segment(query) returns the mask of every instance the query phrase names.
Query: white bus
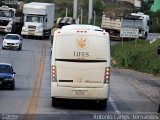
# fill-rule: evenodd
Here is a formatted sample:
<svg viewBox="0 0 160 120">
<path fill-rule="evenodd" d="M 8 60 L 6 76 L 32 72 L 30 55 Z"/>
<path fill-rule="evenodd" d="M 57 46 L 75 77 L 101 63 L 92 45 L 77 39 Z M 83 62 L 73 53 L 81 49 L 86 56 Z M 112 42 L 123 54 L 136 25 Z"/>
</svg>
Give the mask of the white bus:
<svg viewBox="0 0 160 120">
<path fill-rule="evenodd" d="M 107 99 L 109 98 L 110 74 L 111 59 L 110 50 L 110 45 L 109 34 L 99 27 L 90 25 L 67 25 L 58 30 L 54 33 L 54 37 L 52 49 L 51 64 L 51 90 L 52 106 L 56 106 L 60 102 L 57 100 L 64 99 L 76 99 L 95 100 L 100 103 L 101 106 L 105 108 L 107 103 Z"/>
</svg>

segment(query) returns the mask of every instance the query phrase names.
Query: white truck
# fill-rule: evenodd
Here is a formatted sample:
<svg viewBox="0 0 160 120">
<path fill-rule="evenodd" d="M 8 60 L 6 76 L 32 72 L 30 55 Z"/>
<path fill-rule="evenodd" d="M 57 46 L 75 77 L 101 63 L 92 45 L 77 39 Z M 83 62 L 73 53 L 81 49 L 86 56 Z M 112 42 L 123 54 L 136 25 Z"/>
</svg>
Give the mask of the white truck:
<svg viewBox="0 0 160 120">
<path fill-rule="evenodd" d="M 55 5 L 50 3 L 42 3 L 36 2 L 32 2 L 30 3 L 24 4 L 23 10 L 24 16 L 24 25 L 22 29 L 21 33 L 23 37 L 28 36 L 36 36 L 41 37 L 42 40 L 45 36 L 49 37 L 51 33 L 51 29 L 53 28 L 54 24 L 54 19 Z"/>
<path fill-rule="evenodd" d="M 141 28 L 139 28 L 139 38 L 141 38 L 146 39 L 148 35 L 149 31 L 149 27 L 151 24 L 150 18 L 149 15 L 145 15 L 144 13 L 139 12 L 137 13 L 131 13 L 132 16 L 135 16 L 139 17 L 140 20 L 142 20 Z"/>
<path fill-rule="evenodd" d="M 148 35 L 149 31 L 150 20 L 148 15 L 144 15 L 143 13 L 132 13 L 129 15 L 125 16 L 121 16 L 111 17 L 104 15 L 102 17 L 101 28 L 108 32 L 109 32 L 111 39 L 118 40 L 122 39 L 120 37 L 120 32 L 122 25 L 122 20 L 125 20 L 129 26 L 134 26 L 133 23 L 137 25 L 139 25 L 134 27 L 138 27 L 139 31 L 139 33 L 138 37 L 141 38 L 146 39 Z M 140 23 L 140 20 L 142 24 L 138 24 Z M 139 23 L 134 23 L 137 22 Z"/>
<path fill-rule="evenodd" d="M 16 33 L 20 34 L 21 32 L 21 31 L 23 24 L 23 12 L 22 10 L 23 6 L 23 2 L 19 2 L 12 4 L 12 2 L 9 4 L 2 4 L 4 5 L 0 7 L 0 32 L 7 33 Z"/>
</svg>

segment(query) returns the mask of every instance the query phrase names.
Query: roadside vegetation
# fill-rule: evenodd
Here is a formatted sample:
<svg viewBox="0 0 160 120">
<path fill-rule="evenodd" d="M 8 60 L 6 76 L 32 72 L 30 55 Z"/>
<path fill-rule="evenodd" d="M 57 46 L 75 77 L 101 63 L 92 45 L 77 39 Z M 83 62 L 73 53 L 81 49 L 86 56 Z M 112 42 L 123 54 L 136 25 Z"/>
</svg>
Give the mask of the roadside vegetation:
<svg viewBox="0 0 160 120">
<path fill-rule="evenodd" d="M 111 52 L 113 59 L 113 66 L 119 67 L 120 68 L 124 68 L 131 69 L 142 72 L 150 73 L 156 75 L 160 76 L 160 55 L 157 54 L 158 45 L 160 45 L 160 39 L 158 39 L 158 40 L 152 43 L 151 43 L 148 41 L 141 40 L 133 41 L 125 41 L 123 44 L 121 43 L 111 46 Z"/>
<path fill-rule="evenodd" d="M 152 25 L 150 27 L 150 32 L 153 33 L 160 33 L 160 11 L 153 13 L 152 12 L 148 12 L 149 17 L 150 16 L 152 23 Z"/>
</svg>

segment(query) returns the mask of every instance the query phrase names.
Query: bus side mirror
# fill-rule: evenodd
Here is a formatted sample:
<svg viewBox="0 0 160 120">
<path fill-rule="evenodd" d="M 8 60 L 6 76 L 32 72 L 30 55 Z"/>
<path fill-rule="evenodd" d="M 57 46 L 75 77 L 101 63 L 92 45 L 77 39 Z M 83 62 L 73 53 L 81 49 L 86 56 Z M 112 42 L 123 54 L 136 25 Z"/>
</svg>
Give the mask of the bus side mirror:
<svg viewBox="0 0 160 120">
<path fill-rule="evenodd" d="M 158 46 L 157 50 L 157 54 L 160 55 L 160 46 Z"/>
</svg>

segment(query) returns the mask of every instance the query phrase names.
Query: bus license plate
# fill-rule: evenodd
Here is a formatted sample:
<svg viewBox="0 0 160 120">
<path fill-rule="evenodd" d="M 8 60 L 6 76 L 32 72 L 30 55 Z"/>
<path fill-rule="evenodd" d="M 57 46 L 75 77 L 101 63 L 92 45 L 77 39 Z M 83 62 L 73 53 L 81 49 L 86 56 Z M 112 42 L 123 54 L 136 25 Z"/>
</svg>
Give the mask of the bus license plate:
<svg viewBox="0 0 160 120">
<path fill-rule="evenodd" d="M 73 90 L 73 94 L 76 95 L 86 95 L 87 93 L 87 91 L 83 90 Z"/>
</svg>

